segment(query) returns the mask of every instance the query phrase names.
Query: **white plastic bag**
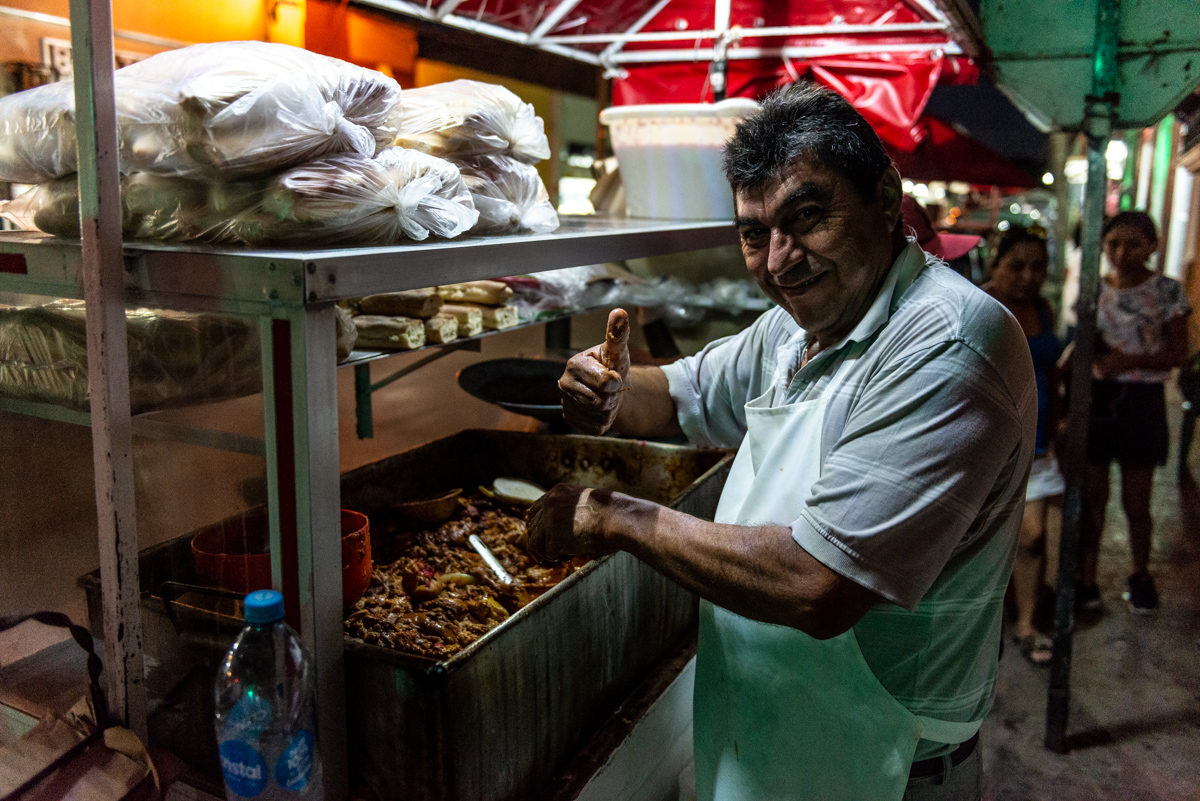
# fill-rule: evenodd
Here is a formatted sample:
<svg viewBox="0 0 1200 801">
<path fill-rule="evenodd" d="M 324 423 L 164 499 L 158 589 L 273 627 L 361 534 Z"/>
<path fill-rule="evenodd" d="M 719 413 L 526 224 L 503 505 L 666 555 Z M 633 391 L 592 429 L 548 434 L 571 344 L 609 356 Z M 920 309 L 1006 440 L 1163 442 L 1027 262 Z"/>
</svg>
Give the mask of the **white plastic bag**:
<svg viewBox="0 0 1200 801">
<path fill-rule="evenodd" d="M 530 164 L 548 158 L 551 153 L 543 123 L 531 106 L 505 87 L 468 80 L 458 80 L 405 91 L 404 100 L 396 110 L 391 123 L 398 131 L 396 145 L 420 150 L 437 156 L 458 158 L 486 154 L 504 154 Z"/>
<path fill-rule="evenodd" d="M 486 235 L 521 233 L 548 233 L 559 228 L 559 218 L 535 167 L 505 155 L 487 155 L 454 160 L 472 197 L 480 219 L 471 232 Z"/>
<path fill-rule="evenodd" d="M 249 41 L 203 44 L 161 53 L 116 71 L 115 82 L 121 171 L 212 178 L 267 173 L 330 153 L 355 152 L 370 156 L 391 142 L 396 132 L 387 123 L 400 99 L 400 85 L 383 74 L 284 44 Z M 59 82 L 0 98 L 0 180 L 34 184 L 77 171 L 73 90 L 70 82 Z"/>
<path fill-rule="evenodd" d="M 457 167 L 446 161 L 415 151 L 389 147 L 373 158 L 351 153 L 328 156 L 265 178 L 211 183 L 139 173 L 122 178 L 123 231 L 127 238 L 160 241 L 196 241 L 237 244 L 319 244 L 384 245 L 436 236 L 450 239 L 469 230 L 479 217 Z M 0 215 L 22 226 L 66 237 L 79 236 L 79 207 L 75 175 L 36 186 L 13 201 L 0 202 Z"/>
<path fill-rule="evenodd" d="M 235 213 L 254 204 L 262 198 L 266 185 L 265 180 L 207 184 L 194 180 L 135 173 L 121 178 L 123 237 L 161 241 L 181 241 L 219 239 L 214 230 L 230 220 Z M 78 238 L 80 229 L 77 175 L 72 174 L 33 187 L 11 201 L 0 201 L 0 216 L 23 228 L 69 238 Z M 240 191 L 240 205 L 234 208 L 226 197 Z M 224 202 L 219 211 L 212 206 L 214 198 Z"/>
<path fill-rule="evenodd" d="M 457 167 L 444 160 L 403 148 L 387 148 L 373 159 L 347 154 L 327 157 L 281 173 L 270 182 L 261 204 L 240 214 L 234 222 L 241 241 L 344 242 L 364 245 L 397 243 L 405 239 L 423 240 L 432 235 L 451 239 L 469 230 L 479 217 Z M 253 229 L 256 222 L 262 225 L 261 231 Z"/>
</svg>

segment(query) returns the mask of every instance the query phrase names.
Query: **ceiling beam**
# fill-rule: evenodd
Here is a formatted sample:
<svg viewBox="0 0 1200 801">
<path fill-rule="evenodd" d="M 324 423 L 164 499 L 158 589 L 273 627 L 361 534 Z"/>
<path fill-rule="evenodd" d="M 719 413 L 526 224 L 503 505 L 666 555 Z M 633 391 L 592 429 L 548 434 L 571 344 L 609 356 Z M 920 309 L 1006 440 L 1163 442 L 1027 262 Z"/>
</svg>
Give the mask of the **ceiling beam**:
<svg viewBox="0 0 1200 801">
<path fill-rule="evenodd" d="M 840 55 L 889 52 L 931 52 L 940 51 L 950 55 L 962 54 L 961 48 L 953 40 L 934 43 L 911 43 L 880 45 L 844 45 L 790 46 L 769 48 L 747 47 L 730 48 L 727 52 L 728 60 L 745 60 L 775 58 L 786 58 L 809 59 Z M 696 49 L 681 49 L 626 51 L 616 55 L 612 61 L 621 64 L 712 61 L 714 54 L 713 48 Z"/>
<path fill-rule="evenodd" d="M 947 30 L 951 25 L 947 22 L 925 22 L 876 25 L 831 25 L 742 28 L 738 31 L 740 39 L 842 35 L 892 35 L 912 33 L 934 33 Z M 715 30 L 693 31 L 664 31 L 612 34 L 590 34 L 547 36 L 541 41 L 558 44 L 593 44 L 620 41 L 624 43 L 636 42 L 689 41 L 715 39 L 720 33 Z"/>
<path fill-rule="evenodd" d="M 557 6 L 546 16 L 528 36 L 527 43 L 536 44 L 548 33 L 553 30 L 582 0 L 561 0 Z"/>
<path fill-rule="evenodd" d="M 620 37 L 616 39 L 601 53 L 600 58 L 602 63 L 609 60 L 623 48 L 629 37 L 641 31 L 644 26 L 654 19 L 671 0 L 658 0 L 652 7 L 632 24 Z"/>
<path fill-rule="evenodd" d="M 464 0 L 444 0 L 434 11 L 434 17 L 438 20 L 442 20 L 453 12 Z"/>
<path fill-rule="evenodd" d="M 434 11 L 430 11 L 423 6 L 406 0 L 357 0 L 357 4 L 395 13 L 494 38 L 517 44 L 527 45 L 528 36 L 523 32 L 450 13 L 439 19 Z M 545 43 L 536 46 L 543 51 L 565 57 L 591 65 L 600 65 L 600 59 L 596 54 L 555 44 Z"/>
<path fill-rule="evenodd" d="M 975 13 L 964 0 L 937 0 L 947 20 L 950 24 L 953 36 L 959 43 L 965 54 L 976 61 L 984 74 L 990 75 L 992 70 L 992 58 L 990 49 L 987 45 L 981 23 Z"/>
</svg>

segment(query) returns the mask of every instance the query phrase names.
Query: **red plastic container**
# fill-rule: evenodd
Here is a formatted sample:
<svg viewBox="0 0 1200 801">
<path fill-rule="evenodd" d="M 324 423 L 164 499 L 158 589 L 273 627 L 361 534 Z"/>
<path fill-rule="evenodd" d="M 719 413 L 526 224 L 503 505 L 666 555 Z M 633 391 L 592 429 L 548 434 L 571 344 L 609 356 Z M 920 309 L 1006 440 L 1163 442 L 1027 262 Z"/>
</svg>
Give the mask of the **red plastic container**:
<svg viewBox="0 0 1200 801">
<path fill-rule="evenodd" d="M 266 509 L 259 507 L 206 528 L 193 537 L 191 545 L 197 576 L 205 583 L 239 593 L 245 593 L 272 586 Z M 369 583 L 372 570 L 369 523 L 366 516 L 358 512 L 343 509 L 341 513 L 343 605 L 347 608 L 359 599 Z"/>
</svg>

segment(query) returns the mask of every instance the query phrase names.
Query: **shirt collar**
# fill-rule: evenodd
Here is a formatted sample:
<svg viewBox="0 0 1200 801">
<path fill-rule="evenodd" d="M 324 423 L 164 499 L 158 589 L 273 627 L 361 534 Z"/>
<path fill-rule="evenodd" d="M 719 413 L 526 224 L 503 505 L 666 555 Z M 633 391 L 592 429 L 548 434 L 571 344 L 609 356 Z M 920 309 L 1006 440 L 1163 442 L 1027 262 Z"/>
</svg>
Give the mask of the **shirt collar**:
<svg viewBox="0 0 1200 801">
<path fill-rule="evenodd" d="M 884 326 L 898 307 L 902 297 L 926 265 L 925 252 L 915 243 L 909 243 L 895 259 L 880 289 L 866 313 L 848 335 L 823 353 L 835 352 L 854 342 L 861 342 L 870 338 Z M 812 335 L 802 328 L 794 338 L 807 344 L 811 339 Z"/>
</svg>

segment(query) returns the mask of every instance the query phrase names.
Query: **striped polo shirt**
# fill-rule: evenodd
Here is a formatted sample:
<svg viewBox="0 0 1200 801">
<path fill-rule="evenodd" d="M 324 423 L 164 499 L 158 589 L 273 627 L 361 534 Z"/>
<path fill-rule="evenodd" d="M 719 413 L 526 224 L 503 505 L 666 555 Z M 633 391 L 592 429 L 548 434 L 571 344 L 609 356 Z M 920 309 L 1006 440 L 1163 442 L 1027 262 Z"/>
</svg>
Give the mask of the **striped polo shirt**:
<svg viewBox="0 0 1200 801">
<path fill-rule="evenodd" d="M 836 368 L 846 368 L 826 408 L 821 443 L 796 443 L 797 450 L 820 447 L 822 471 L 798 520 L 775 521 L 792 529 L 794 539 L 821 563 L 885 598 L 854 627 L 864 658 L 885 688 L 915 714 L 959 722 L 981 719 L 990 708 L 1001 632 L 1002 601 L 1017 543 L 1026 482 L 1035 449 L 1036 389 L 1029 349 L 1020 326 L 1003 306 L 911 242 L 898 256 L 871 308 L 848 336 L 801 367 L 798 360 L 809 337 L 782 307 L 771 310 L 740 334 L 711 343 L 699 353 L 664 368 L 684 433 L 697 445 L 737 448 L 746 433 L 744 404 L 771 391 L 772 407 L 819 398 Z M 949 748 L 922 740 L 916 759 L 942 754 Z"/>
</svg>

